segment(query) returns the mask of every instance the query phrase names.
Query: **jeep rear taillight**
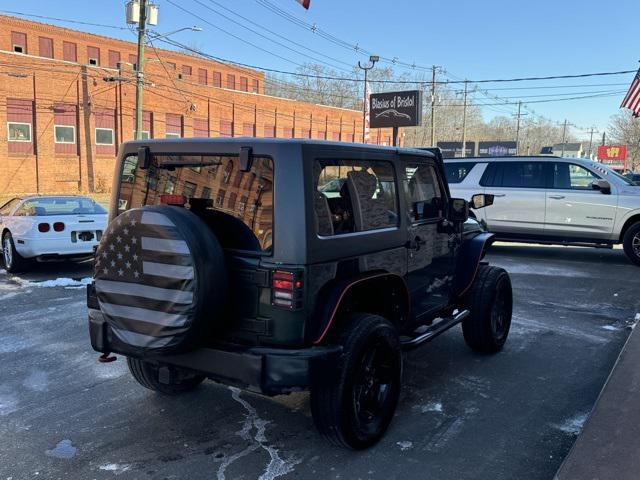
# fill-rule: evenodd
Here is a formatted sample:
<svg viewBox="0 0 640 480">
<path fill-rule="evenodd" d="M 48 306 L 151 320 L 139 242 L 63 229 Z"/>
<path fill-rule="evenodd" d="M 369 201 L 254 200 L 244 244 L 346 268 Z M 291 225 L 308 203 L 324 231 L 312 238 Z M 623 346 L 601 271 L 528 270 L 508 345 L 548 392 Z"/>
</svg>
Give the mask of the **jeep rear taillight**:
<svg viewBox="0 0 640 480">
<path fill-rule="evenodd" d="M 275 306 L 293 310 L 301 307 L 302 299 L 303 283 L 298 272 L 278 270 L 272 273 L 272 304 Z"/>
</svg>

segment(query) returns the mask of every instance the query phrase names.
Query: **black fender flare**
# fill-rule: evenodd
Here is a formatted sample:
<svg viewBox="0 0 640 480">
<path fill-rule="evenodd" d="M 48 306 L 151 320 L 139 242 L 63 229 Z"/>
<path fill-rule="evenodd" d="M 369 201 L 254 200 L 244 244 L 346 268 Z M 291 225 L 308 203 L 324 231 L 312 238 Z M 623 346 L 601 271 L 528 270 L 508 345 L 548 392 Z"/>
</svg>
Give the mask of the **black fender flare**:
<svg viewBox="0 0 640 480">
<path fill-rule="evenodd" d="M 463 241 L 458 252 L 453 290 L 453 294 L 454 298 L 459 298 L 465 295 L 472 285 L 476 276 L 478 268 L 486 251 L 496 238 L 492 233 L 482 233 L 472 238 Z"/>
<path fill-rule="evenodd" d="M 351 293 L 355 293 L 358 288 L 375 282 L 377 287 L 387 289 L 391 298 L 385 299 L 384 305 L 391 310 L 386 315 L 393 317 L 387 319 L 396 325 L 401 324 L 409 318 L 410 308 L 409 290 L 404 279 L 399 275 L 386 272 L 367 272 L 367 273 L 344 279 L 332 281 L 325 285 L 317 303 L 313 317 L 312 327 L 307 337 L 316 345 L 321 344 L 335 325 L 341 309 L 349 299 Z"/>
</svg>

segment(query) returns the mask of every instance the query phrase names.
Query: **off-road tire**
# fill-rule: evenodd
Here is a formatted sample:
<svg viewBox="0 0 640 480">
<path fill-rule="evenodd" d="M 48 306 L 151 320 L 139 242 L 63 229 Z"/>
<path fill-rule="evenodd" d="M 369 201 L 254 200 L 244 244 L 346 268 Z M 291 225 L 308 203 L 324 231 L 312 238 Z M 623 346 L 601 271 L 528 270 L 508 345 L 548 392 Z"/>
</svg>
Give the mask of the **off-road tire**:
<svg viewBox="0 0 640 480">
<path fill-rule="evenodd" d="M 6 270 L 11 273 L 17 273 L 26 271 L 28 269 L 30 262 L 19 254 L 16 249 L 11 233 L 7 231 L 4 234 L 2 238 L 2 262 Z M 6 256 L 5 247 L 10 249 L 11 260 L 8 264 Z"/>
<path fill-rule="evenodd" d="M 166 384 L 159 381 L 159 373 L 158 375 L 159 366 L 145 361 L 129 357 L 127 357 L 127 364 L 132 375 L 139 384 L 148 389 L 167 395 L 177 395 L 195 389 L 206 377 L 195 374 L 186 376 L 178 382 Z"/>
<path fill-rule="evenodd" d="M 351 449 L 363 449 L 374 445 L 385 433 L 393 417 L 400 393 L 402 372 L 402 353 L 397 331 L 391 323 L 382 317 L 370 314 L 355 314 L 349 318 L 341 328 L 336 340 L 344 347 L 340 358 L 336 378 L 330 380 L 330 384 L 314 385 L 311 391 L 311 409 L 315 425 L 321 434 L 335 445 Z M 373 381 L 373 387 L 370 383 L 366 389 L 365 384 L 369 380 Z M 373 409 L 378 414 L 370 415 L 371 411 L 368 407 Z M 382 405 L 370 405 L 378 400 Z M 376 376 L 381 377 L 377 380 L 371 380 Z"/>
<path fill-rule="evenodd" d="M 625 233 L 623 240 L 623 244 L 624 252 L 633 263 L 640 266 L 640 222 L 637 222 L 629 227 Z"/>
<path fill-rule="evenodd" d="M 467 307 L 471 313 L 462 323 L 464 338 L 468 346 L 474 350 L 485 353 L 494 353 L 500 351 L 507 339 L 511 323 L 513 301 L 510 277 L 504 269 L 486 265 L 480 265 L 471 291 L 467 300 Z"/>
</svg>

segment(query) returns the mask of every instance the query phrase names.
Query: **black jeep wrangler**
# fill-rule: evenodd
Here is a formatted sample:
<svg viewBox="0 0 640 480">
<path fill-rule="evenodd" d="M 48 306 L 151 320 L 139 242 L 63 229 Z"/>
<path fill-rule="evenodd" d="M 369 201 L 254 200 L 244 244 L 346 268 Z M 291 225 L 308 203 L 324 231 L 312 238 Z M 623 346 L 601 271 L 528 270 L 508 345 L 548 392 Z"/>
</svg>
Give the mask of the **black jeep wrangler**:
<svg viewBox="0 0 640 480">
<path fill-rule="evenodd" d="M 512 292 L 508 273 L 481 261 L 493 236 L 477 228 L 464 230 L 470 207 L 466 200 L 450 198 L 440 152 L 315 141 L 244 138 L 211 139 L 148 140 L 125 143 L 120 148 L 109 223 L 96 254 L 94 283 L 88 287 L 89 327 L 92 346 L 107 362 L 112 352 L 125 355 L 132 375 L 144 387 L 169 395 L 191 390 L 206 378 L 269 395 L 310 388 L 312 416 L 319 431 L 336 444 L 356 449 L 366 448 L 380 439 L 393 417 L 401 388 L 402 350 L 419 346 L 461 322 L 466 344 L 480 352 L 500 351 L 509 333 L 512 310 Z M 471 201 L 478 208 L 493 201 L 489 195 L 476 195 Z"/>
</svg>

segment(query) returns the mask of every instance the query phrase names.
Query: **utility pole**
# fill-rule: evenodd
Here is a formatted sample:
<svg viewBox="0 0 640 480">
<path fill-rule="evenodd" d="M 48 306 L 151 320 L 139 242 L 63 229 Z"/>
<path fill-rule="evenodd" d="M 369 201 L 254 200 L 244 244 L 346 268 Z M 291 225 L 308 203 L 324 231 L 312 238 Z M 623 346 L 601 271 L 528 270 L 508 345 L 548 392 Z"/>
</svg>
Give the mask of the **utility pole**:
<svg viewBox="0 0 640 480">
<path fill-rule="evenodd" d="M 604 146 L 606 143 L 606 132 L 607 131 L 603 132 L 602 139 L 602 144 L 600 145 Z"/>
<path fill-rule="evenodd" d="M 561 153 L 561 157 L 564 157 L 565 149 L 566 134 L 567 124 L 567 119 L 565 119 L 564 122 L 563 127 L 562 146 Z"/>
<path fill-rule="evenodd" d="M 468 84 L 468 80 L 464 81 L 463 105 L 462 128 L 462 152 L 461 154 L 462 158 L 466 158 L 466 116 L 467 98 Z"/>
<path fill-rule="evenodd" d="M 433 64 L 432 69 L 431 96 L 431 122 L 430 129 L 431 127 L 430 138 L 430 146 L 434 147 L 436 145 L 435 140 L 435 112 L 436 90 L 436 76 L 437 66 Z"/>
<path fill-rule="evenodd" d="M 370 64 L 364 65 L 358 60 L 358 67 L 364 71 L 364 83 L 363 106 L 363 128 L 362 143 L 366 143 L 366 119 L 368 108 L 368 94 L 368 71 L 374 68 L 376 62 L 379 61 L 379 56 L 371 55 L 369 59 Z"/>
<path fill-rule="evenodd" d="M 516 116 L 516 140 L 515 138 L 516 144 L 516 155 L 519 155 L 519 142 L 520 124 L 521 116 L 528 115 L 526 114 L 521 113 L 521 109 L 522 103 L 520 100 L 518 103 L 518 108 Z"/>
<path fill-rule="evenodd" d="M 140 7 L 138 33 L 137 63 L 136 68 L 136 140 L 142 140 L 143 118 L 143 99 L 144 77 L 144 53 L 147 13 L 147 0 L 140 0 Z"/>
<path fill-rule="evenodd" d="M 590 138 L 588 152 L 588 157 L 591 158 L 592 147 L 593 139 L 593 134 L 596 132 L 595 127 L 592 126 L 590 132 Z"/>
</svg>

